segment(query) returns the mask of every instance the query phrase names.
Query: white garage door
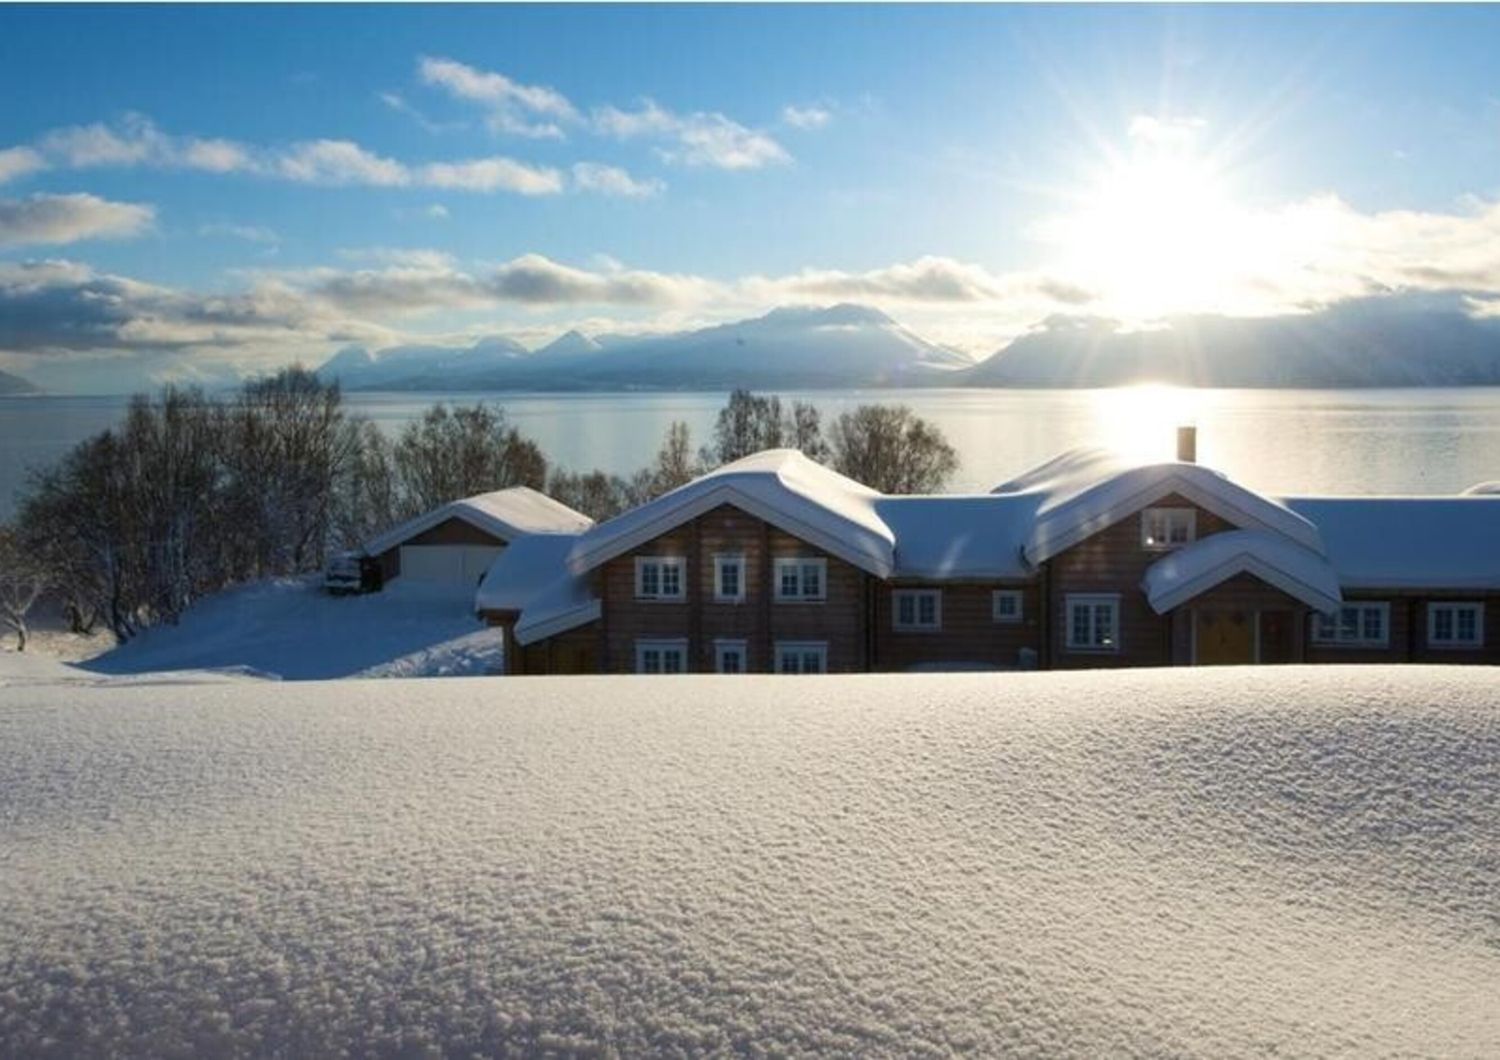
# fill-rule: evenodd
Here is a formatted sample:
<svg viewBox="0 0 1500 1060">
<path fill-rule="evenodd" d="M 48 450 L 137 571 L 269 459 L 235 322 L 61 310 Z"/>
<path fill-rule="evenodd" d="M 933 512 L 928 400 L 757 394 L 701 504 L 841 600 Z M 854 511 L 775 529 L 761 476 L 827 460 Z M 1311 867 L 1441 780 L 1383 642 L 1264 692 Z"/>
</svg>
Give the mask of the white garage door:
<svg viewBox="0 0 1500 1060">
<path fill-rule="evenodd" d="M 478 584 L 479 580 L 503 549 L 498 547 L 474 545 L 430 545 L 426 546 L 402 546 L 400 550 L 400 577 L 416 581 L 458 584 L 473 586 Z"/>
</svg>

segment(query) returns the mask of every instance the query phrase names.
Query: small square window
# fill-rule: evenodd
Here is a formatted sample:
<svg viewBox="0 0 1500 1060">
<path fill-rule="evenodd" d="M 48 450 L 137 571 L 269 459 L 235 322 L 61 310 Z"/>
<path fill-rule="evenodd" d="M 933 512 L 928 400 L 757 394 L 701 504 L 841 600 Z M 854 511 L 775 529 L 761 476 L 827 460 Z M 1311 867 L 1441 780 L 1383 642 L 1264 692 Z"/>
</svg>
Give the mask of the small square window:
<svg viewBox="0 0 1500 1060">
<path fill-rule="evenodd" d="M 1339 647 L 1386 647 L 1389 642 L 1389 604 L 1384 602 L 1358 602 L 1344 605 L 1335 612 L 1317 615 L 1313 629 L 1313 639 L 1315 643 Z"/>
<path fill-rule="evenodd" d="M 679 674 L 687 672 L 687 644 L 685 640 L 644 640 L 636 642 L 636 672 L 642 674 Z"/>
<path fill-rule="evenodd" d="M 716 672 L 723 674 L 741 674 L 747 672 L 747 642 L 742 640 L 716 640 L 715 645 L 715 654 Z"/>
<path fill-rule="evenodd" d="M 827 671 L 827 642 L 777 642 L 775 649 L 776 672 L 783 674 L 821 674 Z"/>
<path fill-rule="evenodd" d="M 714 569 L 715 573 L 714 596 L 716 602 L 742 602 L 745 598 L 744 556 L 737 554 L 719 554 L 714 556 Z"/>
<path fill-rule="evenodd" d="M 1163 551 L 1178 548 L 1191 543 L 1195 540 L 1196 526 L 1196 510 L 1189 508 L 1148 508 L 1142 512 L 1141 533 L 1142 546 L 1148 550 Z"/>
<path fill-rule="evenodd" d="M 1023 620 L 1023 594 L 1021 590 L 995 590 L 992 594 L 992 620 L 997 623 L 1017 623 Z"/>
</svg>

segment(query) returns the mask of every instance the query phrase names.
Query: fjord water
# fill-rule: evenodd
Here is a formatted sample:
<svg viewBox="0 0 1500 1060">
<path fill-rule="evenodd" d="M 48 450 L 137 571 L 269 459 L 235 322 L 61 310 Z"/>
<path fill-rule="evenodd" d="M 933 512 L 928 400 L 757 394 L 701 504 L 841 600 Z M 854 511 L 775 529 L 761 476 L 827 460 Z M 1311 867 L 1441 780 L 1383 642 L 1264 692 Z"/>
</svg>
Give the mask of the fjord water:
<svg viewBox="0 0 1500 1060">
<path fill-rule="evenodd" d="M 960 468 L 950 487 L 958 491 L 984 490 L 1071 446 L 1103 444 L 1147 458 L 1170 458 L 1176 425 L 1190 422 L 1199 428 L 1199 460 L 1253 488 L 1277 494 L 1454 493 L 1479 481 L 1500 479 L 1500 388 L 1369 390 L 1193 390 L 1141 387 L 1106 390 L 939 390 L 815 391 L 783 395 L 813 402 L 829 417 L 864 402 L 902 402 L 939 425 L 960 454 Z M 674 419 L 688 422 L 696 444 L 707 440 L 726 395 L 720 392 L 538 393 L 367 393 L 348 394 L 348 405 L 392 434 L 437 401 L 499 403 L 522 431 L 536 440 L 552 460 L 568 468 L 628 473 L 652 460 L 666 428 Z M 119 422 L 126 398 L 49 396 L 0 399 L 0 517 L 8 516 L 29 467 L 51 463 L 84 437 Z"/>
</svg>

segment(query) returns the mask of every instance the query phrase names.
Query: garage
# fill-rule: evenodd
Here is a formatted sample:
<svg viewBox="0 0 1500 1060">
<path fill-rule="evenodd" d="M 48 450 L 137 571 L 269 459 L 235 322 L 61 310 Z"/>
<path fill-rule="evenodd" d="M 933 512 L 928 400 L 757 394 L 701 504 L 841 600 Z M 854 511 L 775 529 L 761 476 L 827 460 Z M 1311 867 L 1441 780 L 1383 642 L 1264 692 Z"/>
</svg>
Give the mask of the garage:
<svg viewBox="0 0 1500 1060">
<path fill-rule="evenodd" d="M 405 545 L 400 547 L 400 573 L 403 578 L 414 581 L 475 586 L 502 550 L 504 546 L 458 545 Z"/>
</svg>

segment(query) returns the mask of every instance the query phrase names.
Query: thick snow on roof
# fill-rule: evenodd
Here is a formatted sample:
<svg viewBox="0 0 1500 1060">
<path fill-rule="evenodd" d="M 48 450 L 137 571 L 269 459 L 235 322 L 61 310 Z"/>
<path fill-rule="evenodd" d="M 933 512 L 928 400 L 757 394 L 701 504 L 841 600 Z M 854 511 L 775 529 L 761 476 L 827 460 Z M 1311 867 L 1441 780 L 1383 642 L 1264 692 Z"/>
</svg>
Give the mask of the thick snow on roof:
<svg viewBox="0 0 1500 1060">
<path fill-rule="evenodd" d="M 521 611 L 514 633 L 522 645 L 571 629 L 599 617 L 601 604 L 590 592 L 587 575 L 574 573 L 567 564 L 567 558 L 579 538 L 578 534 L 537 534 L 518 539 L 496 559 L 482 581 L 476 596 L 476 610 Z"/>
<path fill-rule="evenodd" d="M 570 559 L 575 570 L 584 571 L 594 567 L 720 505 L 731 504 L 872 573 L 886 577 L 894 568 L 895 535 L 875 511 L 881 494 L 807 458 L 795 449 L 772 449 L 753 454 L 708 473 L 648 503 L 605 522 L 582 535 Z"/>
<path fill-rule="evenodd" d="M 1279 536 L 1262 531 L 1237 530 L 1210 535 L 1161 558 L 1146 571 L 1142 586 L 1153 609 L 1162 615 L 1237 574 L 1249 573 L 1319 611 L 1331 612 L 1341 603 L 1340 583 L 1327 559 Z"/>
<path fill-rule="evenodd" d="M 1178 494 L 1244 529 L 1266 529 L 1285 536 L 1315 552 L 1323 552 L 1317 527 L 1277 502 L 1238 485 L 1220 473 L 1197 464 L 1176 461 L 1146 464 L 1131 461 L 1108 450 L 1084 448 L 1070 451 L 993 490 L 999 495 L 1036 494 L 1039 498 L 1037 513 L 1025 543 L 1026 558 L 1038 564 L 1165 496 Z"/>
<path fill-rule="evenodd" d="M 1463 495 L 1470 496 L 1481 496 L 1500 495 L 1500 480 L 1476 483 L 1463 491 Z"/>
<path fill-rule="evenodd" d="M 138 687 L 15 686 L 0 699 L 0 1056 L 846 1055 L 852 1056 L 1493 1055 L 1497 1036 L 1494 895 L 1500 892 L 1498 674 L 1487 667 L 1283 667 L 1198 671 L 797 678 L 568 678 Z"/>
<path fill-rule="evenodd" d="M 590 518 L 529 487 L 517 486 L 450 502 L 396 526 L 366 543 L 365 551 L 373 555 L 383 552 L 451 518 L 459 518 L 508 542 L 524 534 L 550 532 L 556 533 L 581 532 L 594 524 Z"/>
<path fill-rule="evenodd" d="M 1318 525 L 1326 545 L 1326 553 L 1344 588 L 1500 589 L 1500 497 L 1478 495 L 1455 497 L 1285 497 L 1284 504 Z"/>
<path fill-rule="evenodd" d="M 917 578 L 1026 578 L 1035 573 L 1023 556 L 1022 546 L 1031 527 L 1039 500 L 1036 495 L 1003 496 L 987 495 L 924 496 L 882 497 L 876 504 L 876 511 L 897 538 L 895 576 Z"/>
</svg>

